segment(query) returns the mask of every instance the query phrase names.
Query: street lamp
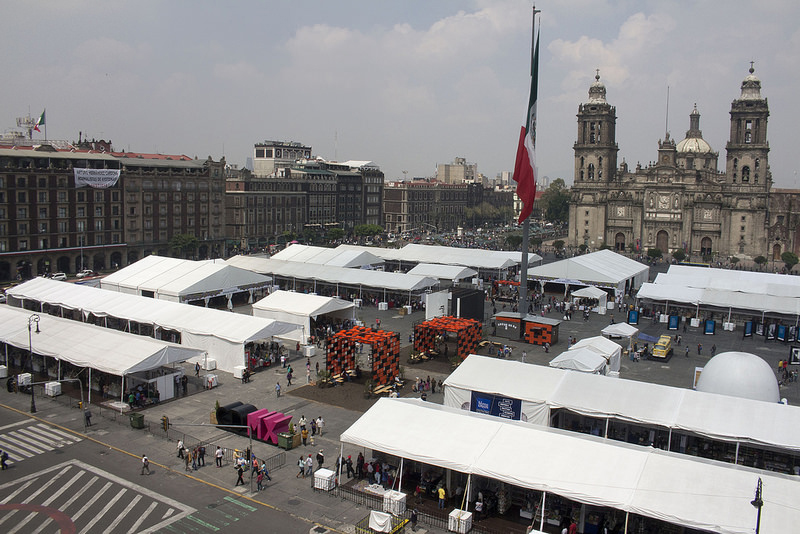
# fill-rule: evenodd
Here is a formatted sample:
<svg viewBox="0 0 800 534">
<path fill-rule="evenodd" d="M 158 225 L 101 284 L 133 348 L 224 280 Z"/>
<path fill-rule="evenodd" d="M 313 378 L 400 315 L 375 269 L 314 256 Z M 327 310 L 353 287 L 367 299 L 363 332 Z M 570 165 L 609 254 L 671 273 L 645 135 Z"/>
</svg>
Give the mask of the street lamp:
<svg viewBox="0 0 800 534">
<path fill-rule="evenodd" d="M 30 413 L 36 413 L 36 410 L 34 394 L 34 387 L 33 382 L 35 382 L 34 377 L 32 342 L 32 326 L 34 322 L 36 325 L 36 334 L 40 333 L 39 324 L 40 316 L 36 314 L 32 314 L 29 318 L 28 322 L 29 342 L 29 353 L 31 373 L 31 400 Z"/>
<path fill-rule="evenodd" d="M 755 534 L 759 534 L 760 524 L 761 510 L 763 506 L 762 491 L 762 480 L 759 476 L 754 500 L 751 501 L 751 505 L 757 508 L 757 521 L 755 530 Z"/>
</svg>

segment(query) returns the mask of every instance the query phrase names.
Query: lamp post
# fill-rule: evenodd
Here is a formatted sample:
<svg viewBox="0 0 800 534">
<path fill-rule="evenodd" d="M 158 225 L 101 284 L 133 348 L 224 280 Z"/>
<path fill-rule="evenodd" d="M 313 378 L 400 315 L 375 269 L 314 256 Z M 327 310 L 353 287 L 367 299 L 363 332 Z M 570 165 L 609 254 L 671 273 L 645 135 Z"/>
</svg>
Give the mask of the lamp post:
<svg viewBox="0 0 800 534">
<path fill-rule="evenodd" d="M 34 394 L 34 384 L 35 380 L 33 379 L 34 375 L 33 361 L 32 342 L 32 326 L 34 322 L 36 325 L 36 334 L 40 333 L 39 326 L 40 316 L 36 314 L 32 314 L 29 318 L 28 322 L 29 342 L 29 353 L 31 372 L 31 400 L 30 413 L 36 413 L 36 410 Z"/>
<path fill-rule="evenodd" d="M 759 534 L 760 524 L 761 510 L 763 506 L 762 491 L 762 479 L 759 477 L 757 484 L 755 496 L 754 500 L 750 503 L 757 509 L 757 521 L 755 530 L 755 534 Z"/>
</svg>

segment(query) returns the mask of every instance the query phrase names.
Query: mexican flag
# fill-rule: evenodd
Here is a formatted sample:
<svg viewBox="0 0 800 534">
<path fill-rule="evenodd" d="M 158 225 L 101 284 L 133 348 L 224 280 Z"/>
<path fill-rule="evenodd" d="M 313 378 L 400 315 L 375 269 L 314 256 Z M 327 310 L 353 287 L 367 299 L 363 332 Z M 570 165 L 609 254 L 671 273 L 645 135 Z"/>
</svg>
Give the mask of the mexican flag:
<svg viewBox="0 0 800 534">
<path fill-rule="evenodd" d="M 537 104 L 538 80 L 539 36 L 537 32 L 532 63 L 532 80 L 526 124 L 521 129 L 516 157 L 513 179 L 517 182 L 517 195 L 524 203 L 518 220 L 519 224 L 529 217 L 532 211 L 536 192 L 535 169 L 536 112 Z"/>
<path fill-rule="evenodd" d="M 46 108 L 42 113 L 41 115 L 34 126 L 34 130 L 38 132 L 40 132 L 39 126 L 43 126 L 47 123 L 45 123 L 45 118 Z"/>
</svg>

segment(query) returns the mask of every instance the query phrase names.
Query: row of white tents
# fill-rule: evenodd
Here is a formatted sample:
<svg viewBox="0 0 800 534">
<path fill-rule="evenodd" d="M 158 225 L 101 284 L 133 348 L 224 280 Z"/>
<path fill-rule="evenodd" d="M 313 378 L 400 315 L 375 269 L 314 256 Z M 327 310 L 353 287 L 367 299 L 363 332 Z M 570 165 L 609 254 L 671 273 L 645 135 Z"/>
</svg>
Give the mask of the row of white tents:
<svg viewBox="0 0 800 534">
<path fill-rule="evenodd" d="M 344 443 L 463 473 L 472 477 L 484 477 L 519 487 L 543 492 L 546 506 L 547 495 L 559 495 L 581 503 L 612 508 L 692 528 L 728 534 L 752 534 L 755 521 L 755 510 L 750 504 L 759 478 L 766 489 L 761 519 L 761 532 L 791 532 L 800 520 L 800 508 L 796 507 L 797 480 L 789 477 L 624 443 L 608 441 L 598 437 L 537 426 L 410 399 L 381 399 L 342 434 L 340 440 Z M 466 492 L 467 506 L 475 499 L 469 481 Z M 573 373 L 573 375 L 620 383 L 616 380 Z M 516 380 L 518 375 L 508 374 L 503 378 Z"/>
</svg>

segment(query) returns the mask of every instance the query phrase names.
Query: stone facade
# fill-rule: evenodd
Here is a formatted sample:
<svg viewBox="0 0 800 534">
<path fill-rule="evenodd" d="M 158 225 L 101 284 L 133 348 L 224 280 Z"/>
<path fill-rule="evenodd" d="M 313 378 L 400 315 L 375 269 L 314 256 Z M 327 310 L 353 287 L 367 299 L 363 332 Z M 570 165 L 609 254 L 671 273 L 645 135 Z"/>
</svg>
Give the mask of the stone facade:
<svg viewBox="0 0 800 534">
<path fill-rule="evenodd" d="M 632 171 L 624 161 L 617 165 L 616 109 L 606 101 L 606 90 L 598 75 L 589 90 L 589 100 L 578 107 L 578 136 L 574 147 L 575 169 L 570 205 L 568 244 L 596 249 L 605 244 L 615 249 L 633 252 L 656 248 L 667 254 L 681 248 L 691 254 L 707 257 L 738 254 L 772 256 L 776 250 L 782 250 L 790 232 L 784 229 L 778 249 L 773 249 L 771 232 L 778 231 L 776 218 L 772 221 L 769 214 L 770 198 L 785 194 L 771 191 L 772 179 L 768 161 L 767 123 L 769 111 L 766 99 L 761 96 L 761 83 L 751 70 L 741 84 L 741 96 L 732 102 L 730 136 L 726 146 L 725 170 L 718 170 L 718 155 L 703 138 L 700 128 L 700 115 L 696 108 L 690 114 L 689 128 L 684 139 L 677 143 L 667 134 L 658 143 L 658 159 L 645 167 L 638 165 Z M 791 218 L 784 215 L 784 225 Z"/>
</svg>

